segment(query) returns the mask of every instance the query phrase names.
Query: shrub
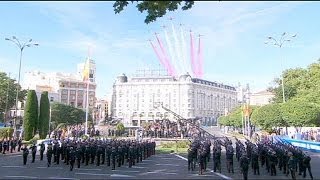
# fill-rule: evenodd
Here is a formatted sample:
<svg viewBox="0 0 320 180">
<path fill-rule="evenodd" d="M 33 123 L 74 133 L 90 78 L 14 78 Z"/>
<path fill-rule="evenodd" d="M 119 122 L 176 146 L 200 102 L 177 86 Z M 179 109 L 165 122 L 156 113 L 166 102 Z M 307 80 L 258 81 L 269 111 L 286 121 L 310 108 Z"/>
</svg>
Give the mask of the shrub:
<svg viewBox="0 0 320 180">
<path fill-rule="evenodd" d="M 0 128 L 0 139 L 12 137 L 14 130 L 13 128 L 7 127 L 3 127 L 5 128 Z"/>
</svg>

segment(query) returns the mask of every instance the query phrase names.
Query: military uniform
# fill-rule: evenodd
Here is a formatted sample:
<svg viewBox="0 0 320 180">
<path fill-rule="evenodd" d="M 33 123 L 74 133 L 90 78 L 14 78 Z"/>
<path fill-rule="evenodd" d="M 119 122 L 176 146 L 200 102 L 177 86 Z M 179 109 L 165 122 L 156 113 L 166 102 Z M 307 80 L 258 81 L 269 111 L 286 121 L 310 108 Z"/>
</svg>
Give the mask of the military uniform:
<svg viewBox="0 0 320 180">
<path fill-rule="evenodd" d="M 47 151 L 46 156 L 47 154 L 47 162 L 48 160 L 47 166 L 50 167 L 51 166 L 51 162 L 53 153 L 52 144 L 50 144 L 52 143 L 48 144 Z"/>
<path fill-rule="evenodd" d="M 231 144 L 227 145 L 226 151 L 227 167 L 229 174 L 230 172 L 234 173 L 233 162 L 233 158 L 234 152 L 233 148 Z"/>
<path fill-rule="evenodd" d="M 32 147 L 29 148 L 32 150 L 32 163 L 36 162 L 35 161 L 35 158 L 37 150 L 37 147 L 34 143 Z"/>
<path fill-rule="evenodd" d="M 76 154 L 77 163 L 77 167 L 80 168 L 81 160 L 81 158 L 82 154 L 81 156 L 82 150 L 79 146 L 76 150 L 75 154 Z"/>
<path fill-rule="evenodd" d="M 248 179 L 248 172 L 250 160 L 249 159 L 245 153 L 244 152 L 240 158 L 240 165 L 243 176 L 243 179 L 246 180 Z"/>
<path fill-rule="evenodd" d="M 76 156 L 75 151 L 73 148 L 74 147 L 70 147 L 69 157 L 70 163 L 70 171 L 72 171 L 74 166 Z"/>
<path fill-rule="evenodd" d="M 39 145 L 40 147 L 40 160 L 42 161 L 43 160 L 43 156 L 45 149 L 45 144 L 43 142 Z"/>
<path fill-rule="evenodd" d="M 115 147 L 112 147 L 111 152 L 111 162 L 112 170 L 115 170 L 117 156 L 117 152 Z"/>
<path fill-rule="evenodd" d="M 306 169 L 308 169 L 309 174 L 312 180 L 313 178 L 313 176 L 311 170 L 311 166 L 310 161 L 311 163 L 311 157 L 308 155 L 304 155 L 303 160 L 303 167 L 304 165 L 303 174 L 303 178 L 307 177 L 306 176 Z"/>
<path fill-rule="evenodd" d="M 26 165 L 27 161 L 28 153 L 29 155 L 29 150 L 25 144 L 25 147 L 20 149 L 23 151 L 23 165 Z"/>
</svg>

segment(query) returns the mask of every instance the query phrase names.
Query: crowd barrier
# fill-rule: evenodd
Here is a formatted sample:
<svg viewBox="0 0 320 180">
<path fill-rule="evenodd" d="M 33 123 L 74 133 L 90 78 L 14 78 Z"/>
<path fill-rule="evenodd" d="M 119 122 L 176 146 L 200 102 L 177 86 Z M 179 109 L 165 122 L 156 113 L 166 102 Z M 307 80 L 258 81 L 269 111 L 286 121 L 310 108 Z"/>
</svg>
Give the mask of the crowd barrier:
<svg viewBox="0 0 320 180">
<path fill-rule="evenodd" d="M 320 142 L 316 142 L 303 140 L 292 139 L 288 138 L 285 138 L 281 137 L 283 138 L 279 138 L 283 141 L 287 143 L 290 143 L 291 145 L 299 147 L 305 149 L 303 150 L 308 150 L 314 152 L 318 152 L 319 154 L 320 150 Z"/>
</svg>

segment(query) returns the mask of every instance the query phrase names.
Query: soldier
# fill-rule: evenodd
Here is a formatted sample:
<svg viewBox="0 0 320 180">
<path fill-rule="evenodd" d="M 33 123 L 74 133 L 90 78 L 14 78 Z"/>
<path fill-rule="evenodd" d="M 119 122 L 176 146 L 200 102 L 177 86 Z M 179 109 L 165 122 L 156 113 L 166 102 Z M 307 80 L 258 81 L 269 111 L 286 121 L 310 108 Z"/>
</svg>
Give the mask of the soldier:
<svg viewBox="0 0 320 180">
<path fill-rule="evenodd" d="M 221 174 L 221 148 L 220 144 L 216 142 L 213 149 L 213 154 L 214 172 L 216 172 L 217 168 Z"/>
<path fill-rule="evenodd" d="M 100 166 L 100 159 L 103 152 L 102 153 L 102 149 L 101 145 L 98 145 L 96 154 L 97 158 L 96 166 Z"/>
<path fill-rule="evenodd" d="M 304 154 L 303 159 L 303 168 L 304 166 L 303 173 L 303 178 L 307 177 L 306 176 L 306 169 L 308 169 L 309 174 L 312 180 L 313 178 L 313 176 L 311 170 L 311 166 L 310 161 L 311 163 L 311 158 L 308 154 Z"/>
<path fill-rule="evenodd" d="M 35 161 L 35 158 L 37 150 L 37 147 L 35 143 L 34 142 L 33 146 L 30 147 L 30 148 L 32 151 L 32 163 L 36 162 Z"/>
<path fill-rule="evenodd" d="M 90 152 L 91 160 L 90 164 L 94 164 L 94 162 L 96 154 L 97 149 L 95 145 L 95 144 L 92 143 L 90 146 Z"/>
<path fill-rule="evenodd" d="M 192 160 L 193 162 L 193 150 L 191 146 L 189 146 L 188 151 L 188 156 L 187 154 L 188 160 L 188 170 L 189 172 L 191 168 L 193 172 Z"/>
<path fill-rule="evenodd" d="M 229 144 L 228 146 L 227 144 L 226 151 L 227 167 L 229 174 L 230 172 L 234 173 L 233 162 L 233 158 L 234 152 L 233 148 L 231 144 Z"/>
<path fill-rule="evenodd" d="M 23 139 L 19 138 L 18 143 L 18 151 L 19 153 L 22 146 L 22 140 Z"/>
<path fill-rule="evenodd" d="M 81 147 L 80 145 L 81 151 L 80 155 L 81 154 L 82 163 L 86 162 L 85 161 L 85 154 L 86 146 L 84 141 L 82 142 L 81 143 Z"/>
<path fill-rule="evenodd" d="M 106 155 L 107 161 L 107 166 L 110 166 L 111 154 L 112 148 L 111 150 L 111 146 L 108 142 L 106 150 L 107 157 Z"/>
<path fill-rule="evenodd" d="M 53 153 L 52 145 L 53 144 L 49 143 L 47 149 L 47 154 L 46 152 L 47 158 L 47 162 L 48 160 L 47 166 L 50 167 L 51 166 L 51 162 Z"/>
<path fill-rule="evenodd" d="M 254 175 L 260 175 L 259 166 L 259 159 L 258 150 L 255 146 L 252 150 L 252 156 L 251 154 L 252 162 L 252 163 Z"/>
<path fill-rule="evenodd" d="M 118 151 L 117 156 L 118 154 L 117 158 L 118 156 L 118 167 L 121 167 L 122 161 L 122 148 L 121 143 L 119 147 L 118 145 Z"/>
<path fill-rule="evenodd" d="M 131 168 L 133 164 L 134 150 L 132 145 L 129 146 L 128 160 L 129 168 Z"/>
<path fill-rule="evenodd" d="M 90 156 L 90 147 L 91 146 L 87 145 L 85 147 L 85 164 L 87 167 L 89 162 Z"/>
<path fill-rule="evenodd" d="M 80 161 L 81 163 L 81 159 L 82 153 L 81 155 L 82 151 L 82 150 L 80 146 L 78 146 L 75 153 L 76 153 L 77 165 L 78 168 L 80 168 L 80 163 L 81 165 Z"/>
<path fill-rule="evenodd" d="M 2 150 L 3 154 L 7 154 L 5 153 L 7 150 L 8 146 L 8 142 L 5 140 L 4 139 L 2 146 L 3 144 L 3 152 Z"/>
<path fill-rule="evenodd" d="M 200 148 L 198 151 L 198 157 L 199 171 L 199 175 L 202 175 L 203 173 L 205 160 L 205 156 L 206 152 L 204 150 L 202 144 Z"/>
<path fill-rule="evenodd" d="M 101 148 L 102 152 L 101 150 L 102 156 L 102 160 L 101 164 L 104 164 L 105 163 L 106 153 L 106 147 L 104 143 L 103 145 L 102 143 Z"/>
<path fill-rule="evenodd" d="M 29 149 L 28 149 L 26 144 L 23 146 L 25 147 L 20 149 L 23 151 L 23 165 L 26 165 L 27 161 L 27 158 L 29 153 Z"/>
<path fill-rule="evenodd" d="M 0 153 L 2 153 L 2 149 L 3 141 L 2 139 L 0 142 Z"/>
<path fill-rule="evenodd" d="M 40 147 L 40 161 L 44 160 L 43 159 L 43 155 L 45 150 L 45 144 L 43 142 L 39 145 Z"/>
<path fill-rule="evenodd" d="M 277 155 L 276 157 L 276 152 L 272 150 L 269 155 L 270 165 L 270 172 L 271 176 L 276 176 L 276 166 L 278 162 Z"/>
<path fill-rule="evenodd" d="M 73 148 L 74 147 L 70 147 L 69 157 L 70 163 L 70 171 L 72 171 L 74 166 L 75 160 L 76 156 L 75 158 L 75 152 Z"/>
<path fill-rule="evenodd" d="M 117 156 L 117 152 L 115 147 L 113 145 L 111 152 L 111 162 L 112 170 L 115 170 Z"/>
<path fill-rule="evenodd" d="M 291 174 L 292 179 L 295 180 L 296 178 L 295 172 L 296 170 L 296 163 L 294 158 L 292 152 L 289 152 L 288 155 L 289 155 L 288 168 Z"/>
<path fill-rule="evenodd" d="M 248 179 L 248 172 L 250 160 L 249 159 L 247 156 L 248 155 L 244 152 L 243 152 L 240 158 L 240 165 L 243 176 L 243 179 L 246 180 Z"/>
<path fill-rule="evenodd" d="M 10 149 L 10 153 L 14 153 L 12 152 L 17 150 L 15 150 L 16 147 L 16 143 L 17 145 L 16 139 L 12 139 L 10 142 L 10 147 L 11 145 Z"/>
</svg>

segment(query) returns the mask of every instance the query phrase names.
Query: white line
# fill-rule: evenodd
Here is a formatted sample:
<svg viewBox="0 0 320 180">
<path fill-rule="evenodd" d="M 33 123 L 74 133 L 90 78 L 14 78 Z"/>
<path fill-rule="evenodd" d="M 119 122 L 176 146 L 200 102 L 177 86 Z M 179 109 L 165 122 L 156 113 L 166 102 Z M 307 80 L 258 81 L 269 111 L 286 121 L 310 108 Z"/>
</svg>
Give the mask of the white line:
<svg viewBox="0 0 320 180">
<path fill-rule="evenodd" d="M 47 168 L 52 169 L 64 169 L 61 167 L 37 167 L 35 168 L 42 169 L 49 169 Z"/>
<path fill-rule="evenodd" d="M 176 174 L 178 173 L 173 173 L 167 172 L 169 173 L 165 173 L 163 174 L 168 174 L 168 175 L 172 174 Z"/>
<path fill-rule="evenodd" d="M 102 174 L 88 173 L 76 173 L 74 174 L 81 175 L 87 175 L 100 176 L 108 176 L 111 174 Z"/>
<path fill-rule="evenodd" d="M 126 175 L 118 174 L 113 174 L 109 176 L 114 177 L 136 177 L 134 176 Z"/>
<path fill-rule="evenodd" d="M 141 172 L 139 171 L 130 171 L 116 170 L 112 170 L 114 173 L 114 171 L 118 172 L 116 171 L 124 172 L 137 173 Z"/>
<path fill-rule="evenodd" d="M 214 172 L 210 169 L 207 170 L 209 170 L 218 176 L 224 179 L 232 180 L 231 179 L 233 178 L 223 175 L 224 174 Z M 176 156 L 187 161 L 188 159 L 179 155 L 175 154 L 175 156 Z"/>
<path fill-rule="evenodd" d="M 132 168 L 142 169 L 147 167 L 137 166 L 132 166 Z"/>
<path fill-rule="evenodd" d="M 75 169 L 78 170 L 91 171 L 89 170 L 93 171 L 101 171 L 103 169 L 88 169 L 79 168 Z"/>
<path fill-rule="evenodd" d="M 1 166 L 4 168 L 27 168 L 24 166 Z"/>
<path fill-rule="evenodd" d="M 39 177 L 27 176 L 5 176 L 3 177 L 12 178 L 21 178 L 32 179 L 36 179 Z"/>
<path fill-rule="evenodd" d="M 49 179 L 60 179 L 73 180 L 79 180 L 75 178 L 69 178 L 65 177 L 67 178 L 61 177 L 49 177 Z"/>
<path fill-rule="evenodd" d="M 12 156 L 7 156 L 10 157 L 19 157 L 23 155 L 10 155 Z"/>
<path fill-rule="evenodd" d="M 156 164 L 154 165 L 165 166 L 176 166 L 177 167 L 181 165 L 173 164 Z"/>
</svg>

